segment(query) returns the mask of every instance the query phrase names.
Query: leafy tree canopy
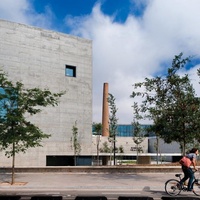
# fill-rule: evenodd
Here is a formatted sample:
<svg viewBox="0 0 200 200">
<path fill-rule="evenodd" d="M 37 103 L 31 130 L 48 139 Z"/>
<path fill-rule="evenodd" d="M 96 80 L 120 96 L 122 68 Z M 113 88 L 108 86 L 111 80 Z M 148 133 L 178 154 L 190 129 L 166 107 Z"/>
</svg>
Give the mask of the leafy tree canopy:
<svg viewBox="0 0 200 200">
<path fill-rule="evenodd" d="M 64 94 L 64 92 L 56 93 L 52 93 L 47 89 L 42 90 L 38 88 L 26 89 L 21 82 L 12 83 L 14 82 L 8 80 L 7 74 L 0 69 L 0 143 L 1 149 L 6 151 L 6 155 L 9 157 L 14 155 L 15 153 L 24 152 L 31 147 L 39 146 L 43 138 L 48 138 L 50 135 L 43 133 L 39 128 L 29 121 L 26 117 L 28 115 L 34 115 L 41 112 L 42 110 L 41 108 L 49 105 L 56 106 L 60 97 Z"/>
<path fill-rule="evenodd" d="M 192 143 L 199 138 L 200 128 L 200 99 L 196 95 L 193 86 L 190 81 L 188 74 L 180 75 L 181 70 L 185 68 L 187 63 L 190 61 L 190 58 L 182 58 L 183 54 L 182 53 L 174 57 L 172 62 L 172 66 L 168 69 L 166 77 L 159 76 L 152 78 L 145 78 L 145 82 L 136 83 L 133 88 L 137 89 L 139 88 L 143 90 L 138 92 L 133 91 L 131 97 L 134 98 L 137 96 L 141 96 L 143 99 L 139 110 L 143 113 L 142 117 L 153 121 L 153 125 L 151 126 L 150 130 L 155 132 L 155 134 L 163 138 L 165 142 L 170 143 L 173 141 L 175 141 L 179 143 L 184 154 L 186 145 L 187 144 Z"/>
</svg>

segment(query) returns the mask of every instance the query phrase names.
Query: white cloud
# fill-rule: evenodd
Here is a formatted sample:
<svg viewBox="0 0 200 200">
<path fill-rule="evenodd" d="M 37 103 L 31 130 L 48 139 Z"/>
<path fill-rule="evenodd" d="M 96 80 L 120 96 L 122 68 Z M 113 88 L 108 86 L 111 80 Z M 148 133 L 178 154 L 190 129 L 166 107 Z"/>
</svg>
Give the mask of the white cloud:
<svg viewBox="0 0 200 200">
<path fill-rule="evenodd" d="M 12 21 L 24 23 L 27 23 L 26 14 L 25 16 L 26 11 L 30 9 L 28 2 L 25 0 L 18 0 L 12 1 L 14 0 L 9 0 L 3 1 L 5 0 L 0 0 L 0 14 L 2 19 L 6 19 Z"/>
<path fill-rule="evenodd" d="M 142 0 L 137 9 L 146 6 L 143 16 L 137 17 L 132 13 L 130 13 L 125 23 L 116 23 L 113 16 L 108 16 L 102 13 L 100 4 L 96 4 L 91 14 L 86 16 L 78 17 L 66 16 L 66 25 L 72 28 L 72 34 L 93 40 L 93 122 L 101 122 L 102 114 L 101 108 L 102 104 L 103 82 L 109 82 L 109 92 L 113 94 L 116 99 L 116 105 L 118 109 L 117 115 L 120 123 L 130 124 L 132 120 L 132 107 L 133 101 L 130 97 L 133 89 L 132 84 L 136 82 L 143 81 L 145 77 L 149 77 L 164 72 L 163 62 L 171 64 L 173 57 L 183 51 L 184 56 L 195 55 L 198 59 L 200 56 L 199 52 L 200 40 L 200 30 L 198 26 L 200 19 L 200 12 L 198 11 L 200 4 L 200 0 Z M 44 13 L 37 13 L 28 0 L 0 0 L 0 18 L 45 28 L 51 28 L 54 15 L 48 6 Z M 197 88 L 197 94 L 200 94 L 198 82 L 193 85 Z M 198 79 L 197 75 L 193 75 L 192 79 Z M 138 1 L 132 0 L 134 6 Z M 188 73 L 194 74 L 193 69 Z"/>
<path fill-rule="evenodd" d="M 154 42 L 155 45 L 160 49 L 165 49 L 166 54 L 170 51 L 176 52 L 183 49 L 185 53 L 192 53 L 197 51 L 198 45 L 200 41 L 199 35 L 200 31 L 197 25 L 200 17 L 200 13 L 198 11 L 198 7 L 200 6 L 200 2 L 197 0 L 192 0 L 189 2 L 186 0 L 175 0 L 163 1 L 155 0 L 150 4 L 145 13 L 143 20 L 144 25 L 145 29 L 145 32 L 149 34 L 149 39 Z"/>
<path fill-rule="evenodd" d="M 147 77 L 163 72 L 161 64 L 169 61 L 169 67 L 175 54 L 176 55 L 183 51 L 184 56 L 193 55 L 200 57 L 198 49 L 200 45 L 200 29 L 197 27 L 200 20 L 200 14 L 198 11 L 200 4 L 199 0 L 154 0 L 149 1 L 143 16 L 139 18 L 130 13 L 129 17 L 124 24 L 114 22 L 113 18 L 105 15 L 101 11 L 100 3 L 95 6 L 90 16 L 85 16 L 74 30 L 76 34 L 93 40 L 93 61 L 94 59 L 93 68 L 93 91 L 94 113 L 93 121 L 97 122 L 101 122 L 101 110 L 103 83 L 108 81 L 109 85 L 109 92 L 115 96 L 118 109 L 118 114 L 119 122 L 129 124 L 132 120 L 132 109 L 133 99 L 129 98 L 133 89 L 131 85 L 135 82 L 142 81 Z M 76 23 L 78 21 L 76 17 Z"/>
<path fill-rule="evenodd" d="M 28 3 L 31 1 L 25 0 L 0 0 L 0 18 L 3 19 L 11 21 L 40 27 L 47 28 L 47 29 L 52 28 L 52 26 L 51 22 L 54 17 L 54 15 L 51 10 L 47 5 L 44 13 L 37 13 L 32 6 L 32 4 Z"/>
</svg>

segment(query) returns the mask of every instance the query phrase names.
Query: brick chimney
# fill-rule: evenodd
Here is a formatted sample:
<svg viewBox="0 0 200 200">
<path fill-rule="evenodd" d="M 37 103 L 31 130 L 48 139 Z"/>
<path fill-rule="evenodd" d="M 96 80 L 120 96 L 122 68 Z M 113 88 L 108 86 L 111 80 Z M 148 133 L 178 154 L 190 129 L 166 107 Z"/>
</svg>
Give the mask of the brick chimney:
<svg viewBox="0 0 200 200">
<path fill-rule="evenodd" d="M 104 83 L 103 90 L 103 100 L 102 115 L 102 136 L 109 136 L 109 112 L 108 97 L 108 83 Z"/>
</svg>

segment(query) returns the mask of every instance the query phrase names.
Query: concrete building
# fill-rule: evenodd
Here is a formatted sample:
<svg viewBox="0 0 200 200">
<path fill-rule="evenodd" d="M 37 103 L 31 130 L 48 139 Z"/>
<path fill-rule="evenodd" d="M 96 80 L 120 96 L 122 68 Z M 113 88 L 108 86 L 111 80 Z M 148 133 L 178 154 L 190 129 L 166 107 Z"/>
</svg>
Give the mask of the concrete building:
<svg viewBox="0 0 200 200">
<path fill-rule="evenodd" d="M 58 164 L 71 165 L 73 162 L 73 152 L 71 140 L 72 136 L 72 128 L 76 121 L 79 134 L 79 142 L 81 145 L 81 156 L 86 156 L 91 155 L 92 131 L 92 41 L 69 35 L 11 22 L 0 20 L 0 67 L 7 73 L 10 80 L 14 81 L 21 81 L 28 88 L 38 87 L 42 89 L 47 88 L 53 92 L 67 91 L 66 93 L 60 100 L 58 107 L 48 107 L 44 109 L 42 113 L 34 117 L 30 118 L 44 132 L 51 135 L 50 139 L 46 139 L 42 142 L 43 147 L 29 149 L 26 154 L 20 154 L 16 155 L 16 166 L 44 166 Z M 0 152 L 0 166 L 11 166 L 11 159 L 7 159 L 4 155 L 4 152 Z"/>
<path fill-rule="evenodd" d="M 116 137 L 116 160 L 118 160 L 118 163 L 125 160 L 130 160 L 132 161 L 136 159 L 137 152 L 136 149 L 136 145 L 133 141 L 133 138 L 131 137 Z M 91 147 L 92 147 L 93 164 L 94 163 L 96 163 L 97 153 L 97 144 L 99 139 L 99 147 L 100 151 L 99 152 L 100 162 L 101 164 L 106 156 L 109 162 L 106 164 L 110 165 L 110 164 L 111 155 L 113 160 L 113 153 L 106 153 L 104 144 L 108 145 L 108 148 L 111 149 L 113 148 L 113 145 L 111 141 L 110 143 L 107 136 L 100 136 L 100 137 L 93 135 L 93 139 Z M 146 156 L 148 153 L 148 138 L 146 137 L 140 145 L 143 151 L 138 155 L 142 155 L 142 157 Z M 120 152 L 120 147 L 122 147 L 123 151 L 124 152 Z"/>
<path fill-rule="evenodd" d="M 109 135 L 108 128 L 108 109 L 103 111 L 102 115 L 103 117 L 102 123 L 104 126 L 103 136 L 98 136 L 92 135 L 92 41 L 85 39 L 65 34 L 29 26 L 2 20 L 0 20 L 0 67 L 8 74 L 8 78 L 14 82 L 20 81 L 28 88 L 33 88 L 38 87 L 42 89 L 47 88 L 51 91 L 56 93 L 62 91 L 66 91 L 66 94 L 61 98 L 58 106 L 43 108 L 42 112 L 33 117 L 28 117 L 31 121 L 39 127 L 43 132 L 51 135 L 51 137 L 42 141 L 42 147 L 32 148 L 28 149 L 25 154 L 21 153 L 16 155 L 16 167 L 25 166 L 34 166 L 38 167 L 53 166 L 65 166 L 74 164 L 74 153 L 71 140 L 73 136 L 72 128 L 76 121 L 79 135 L 78 140 L 81 147 L 80 155 L 77 159 L 77 165 L 92 165 L 97 157 L 97 146 L 99 141 L 99 149 L 103 149 L 106 141 L 111 148 L 112 144 L 108 140 Z M 121 156 L 124 159 L 136 156 L 136 145 L 133 141 L 130 126 L 126 126 L 127 130 L 121 130 L 122 137 L 116 137 L 116 147 L 123 147 L 124 153 L 116 153 L 117 157 Z M 0 152 L 0 167 L 11 167 L 12 158 L 5 157 L 5 151 Z M 102 91 L 104 98 L 103 108 L 109 107 L 107 103 L 108 84 L 104 84 L 104 92 Z M 141 144 L 145 157 L 149 152 L 148 148 L 149 142 L 147 137 Z M 100 160 L 111 155 L 103 150 L 99 152 Z"/>
</svg>

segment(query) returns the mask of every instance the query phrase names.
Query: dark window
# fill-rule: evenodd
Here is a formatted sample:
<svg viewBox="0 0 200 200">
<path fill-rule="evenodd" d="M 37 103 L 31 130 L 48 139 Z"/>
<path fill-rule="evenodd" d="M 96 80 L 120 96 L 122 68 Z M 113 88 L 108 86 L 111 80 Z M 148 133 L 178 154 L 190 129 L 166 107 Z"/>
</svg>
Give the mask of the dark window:
<svg viewBox="0 0 200 200">
<path fill-rule="evenodd" d="M 77 166 L 88 166 L 92 165 L 92 157 L 90 156 L 78 156 L 75 158 L 73 157 L 75 156 L 68 156 L 62 155 L 64 156 L 58 155 L 47 155 L 46 158 L 46 166 L 74 166 L 74 158 L 75 160 L 76 158 L 76 162 Z"/>
<path fill-rule="evenodd" d="M 46 156 L 46 166 L 74 166 L 74 156 L 64 156 L 57 155 L 53 156 Z"/>
<path fill-rule="evenodd" d="M 76 77 L 76 68 L 77 67 L 73 66 L 66 65 L 65 71 L 65 75 L 71 77 Z"/>
</svg>

